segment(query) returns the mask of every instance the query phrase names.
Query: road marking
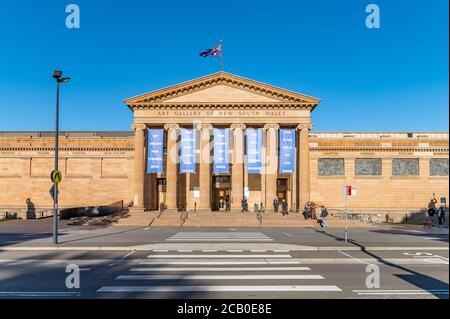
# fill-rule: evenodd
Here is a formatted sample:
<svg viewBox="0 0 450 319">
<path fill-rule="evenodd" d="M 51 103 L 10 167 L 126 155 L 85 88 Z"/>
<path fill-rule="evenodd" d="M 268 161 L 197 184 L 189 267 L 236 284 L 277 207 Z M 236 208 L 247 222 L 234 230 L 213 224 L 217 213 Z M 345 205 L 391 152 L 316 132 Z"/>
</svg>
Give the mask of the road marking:
<svg viewBox="0 0 450 319">
<path fill-rule="evenodd" d="M 166 239 L 166 241 L 201 241 L 224 242 L 228 242 L 257 241 L 255 242 L 264 241 L 273 241 L 273 239 L 260 232 L 179 232 Z"/>
<path fill-rule="evenodd" d="M 194 251 L 192 250 L 178 250 L 178 252 L 186 253 L 187 251 L 187 253 L 192 252 Z"/>
<path fill-rule="evenodd" d="M 288 250 L 273 250 L 273 252 L 283 253 L 287 253 L 290 251 Z"/>
<path fill-rule="evenodd" d="M 218 252 L 218 250 L 202 250 L 202 252 L 208 252 L 209 253 L 214 252 Z"/>
<path fill-rule="evenodd" d="M 263 242 L 274 241 L 273 239 L 255 238 L 254 239 L 248 238 L 237 238 L 233 239 L 229 238 L 169 238 L 165 240 L 168 241 L 187 241 L 198 242 L 196 241 L 205 242 L 209 241 L 212 242 L 253 242 L 251 241 L 258 242 Z"/>
<path fill-rule="evenodd" d="M 262 253 L 264 253 L 268 251 L 266 250 L 251 250 L 251 252 Z"/>
<path fill-rule="evenodd" d="M 371 263 L 368 263 L 352 256 L 349 254 L 343 252 L 339 250 L 338 251 L 338 252 L 350 258 L 351 258 L 351 259 L 363 264 L 369 265 Z"/>
<path fill-rule="evenodd" d="M 356 293 L 359 295 L 448 295 L 450 291 L 446 290 L 442 289 L 443 290 L 354 290 L 352 291 Z"/>
<path fill-rule="evenodd" d="M 16 297 L 47 297 L 68 296 L 80 296 L 82 292 L 32 292 L 27 291 L 23 292 L 0 292 L 0 296 L 5 297 L 11 297 L 9 296 Z"/>
<path fill-rule="evenodd" d="M 266 291 L 275 292 L 341 292 L 342 290 L 336 286 L 316 285 L 309 286 L 303 285 L 297 285 L 251 286 L 233 286 L 228 286 L 105 286 L 97 290 L 97 292 L 268 292 Z"/>
<path fill-rule="evenodd" d="M 282 232 L 283 234 L 289 237 L 295 237 L 295 236 L 286 232 Z"/>
<path fill-rule="evenodd" d="M 115 280 L 310 280 L 325 279 L 320 275 L 193 275 L 190 274 L 186 275 L 126 275 L 118 276 Z"/>
<path fill-rule="evenodd" d="M 214 254 L 203 255 L 189 254 L 180 255 L 182 254 L 178 255 L 148 255 L 147 258 L 157 258 L 161 259 L 168 258 L 291 258 L 291 255 L 280 255 L 282 254 L 276 255 L 237 255 L 239 254 L 232 255 L 228 254 L 224 255 Z"/>
<path fill-rule="evenodd" d="M 115 266 L 115 265 L 119 263 L 132 254 L 136 252 L 134 251 L 132 251 L 128 253 L 121 258 L 117 261 L 110 264 L 109 263 L 109 267 Z"/>
<path fill-rule="evenodd" d="M 170 250 L 152 250 L 155 252 L 167 252 Z"/>
<path fill-rule="evenodd" d="M 270 261 L 266 260 L 264 261 L 145 261 L 138 264 L 145 265 L 275 265 L 302 264 L 298 261 Z"/>
<path fill-rule="evenodd" d="M 158 267 L 153 267 L 149 268 L 133 268 L 129 270 L 134 272 L 157 271 L 165 272 L 182 271 L 210 271 L 214 272 L 225 271 L 250 271 L 254 272 L 265 271 L 307 271 L 312 270 L 308 267 L 196 267 L 180 268 Z"/>
<path fill-rule="evenodd" d="M 242 250 L 227 250 L 227 252 L 234 253 L 239 253 L 244 251 Z"/>
</svg>

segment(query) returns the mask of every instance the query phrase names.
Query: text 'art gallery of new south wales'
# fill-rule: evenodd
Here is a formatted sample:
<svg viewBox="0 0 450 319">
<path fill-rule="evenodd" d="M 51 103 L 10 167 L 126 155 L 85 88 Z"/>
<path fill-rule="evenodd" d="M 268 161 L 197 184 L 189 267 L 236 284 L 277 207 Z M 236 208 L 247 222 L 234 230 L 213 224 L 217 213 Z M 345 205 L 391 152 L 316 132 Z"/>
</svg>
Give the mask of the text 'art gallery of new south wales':
<svg viewBox="0 0 450 319">
<path fill-rule="evenodd" d="M 91 132 L 61 132 L 59 143 L 59 167 L 63 177 L 59 187 L 60 210 L 84 207 L 109 207 L 116 203 L 123 203 L 128 215 L 119 219 L 139 220 L 152 215 L 156 220 L 164 215 L 180 215 L 187 211 L 193 219 L 196 213 L 205 216 L 253 216 L 255 210 L 282 219 L 281 214 L 274 214 L 273 202 L 276 197 L 281 207 L 287 205 L 289 214 L 286 218 L 300 217 L 307 202 L 323 205 L 336 214 L 344 210 L 346 203 L 346 186 L 352 186 L 354 196 L 348 196 L 347 201 L 349 212 L 379 216 L 384 221 L 388 219 L 399 221 L 422 214 L 433 197 L 437 199 L 437 206 L 447 203 L 449 182 L 448 133 L 399 132 L 349 133 L 314 132 L 311 114 L 319 103 L 319 99 L 223 72 L 213 74 L 127 99 L 125 103 L 134 114 L 132 126 L 133 131 Z M 49 192 L 52 185 L 49 176 L 54 164 L 54 132 L 0 132 L 0 212 L 27 212 L 32 204 L 37 216 L 45 216 L 54 203 Z M 241 213 L 244 205 L 249 214 Z"/>
</svg>

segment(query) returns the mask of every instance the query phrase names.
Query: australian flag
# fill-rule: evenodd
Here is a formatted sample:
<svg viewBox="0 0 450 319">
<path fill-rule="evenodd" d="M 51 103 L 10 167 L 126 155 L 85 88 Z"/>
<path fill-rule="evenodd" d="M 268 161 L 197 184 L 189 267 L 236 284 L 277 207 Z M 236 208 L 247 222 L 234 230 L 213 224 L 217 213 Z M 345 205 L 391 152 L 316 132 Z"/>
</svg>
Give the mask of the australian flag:
<svg viewBox="0 0 450 319">
<path fill-rule="evenodd" d="M 213 48 L 208 49 L 200 53 L 199 55 L 203 57 L 220 57 L 222 53 L 222 45 L 220 42 L 220 44 Z"/>
</svg>

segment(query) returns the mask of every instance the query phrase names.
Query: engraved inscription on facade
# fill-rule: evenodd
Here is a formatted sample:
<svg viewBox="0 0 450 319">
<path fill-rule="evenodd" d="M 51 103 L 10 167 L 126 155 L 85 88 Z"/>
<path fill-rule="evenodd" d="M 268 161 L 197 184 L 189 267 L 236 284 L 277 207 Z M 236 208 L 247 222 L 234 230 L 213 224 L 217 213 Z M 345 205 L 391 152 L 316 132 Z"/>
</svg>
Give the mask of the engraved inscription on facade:
<svg viewBox="0 0 450 319">
<path fill-rule="evenodd" d="M 430 176 L 449 176 L 449 160 L 447 157 L 446 159 L 440 158 L 436 158 L 434 159 L 430 159 Z"/>
<path fill-rule="evenodd" d="M 362 158 L 358 158 L 356 159 L 355 160 L 355 175 L 370 176 L 378 176 L 382 175 L 382 167 L 381 158 L 372 158 L 368 159 Z"/>
<path fill-rule="evenodd" d="M 418 176 L 419 174 L 419 159 L 417 158 L 394 158 L 392 162 L 392 175 L 395 176 Z"/>
<path fill-rule="evenodd" d="M 319 158 L 318 163 L 318 170 L 319 176 L 342 176 L 345 174 L 344 163 L 344 159 L 342 158 Z"/>
</svg>

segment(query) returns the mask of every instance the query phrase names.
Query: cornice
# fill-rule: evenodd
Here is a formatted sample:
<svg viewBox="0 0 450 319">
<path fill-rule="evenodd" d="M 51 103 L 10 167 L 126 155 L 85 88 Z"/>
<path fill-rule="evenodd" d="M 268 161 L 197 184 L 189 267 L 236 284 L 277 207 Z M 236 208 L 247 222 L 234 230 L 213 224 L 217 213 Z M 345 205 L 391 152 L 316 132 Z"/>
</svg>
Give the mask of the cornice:
<svg viewBox="0 0 450 319">
<path fill-rule="evenodd" d="M 326 147 L 319 147 L 315 146 L 308 148 L 312 151 L 320 152 L 321 151 L 338 151 L 342 152 L 349 151 L 363 151 L 368 152 L 366 151 L 379 152 L 449 152 L 449 148 L 444 147 L 440 148 L 439 147 L 435 148 L 431 148 L 409 147 L 334 147 L 330 146 L 330 147 L 324 146 Z"/>
<path fill-rule="evenodd" d="M 186 110 L 190 109 L 203 110 L 212 110 L 216 109 L 227 110 L 278 110 L 282 109 L 287 110 L 306 110 L 311 111 L 314 109 L 315 105 L 311 103 L 134 103 L 127 105 L 134 110 Z"/>
<path fill-rule="evenodd" d="M 86 147 L 61 147 L 60 146 L 59 151 L 134 151 L 134 147 L 92 147 L 94 148 Z M 48 147 L 39 147 L 33 148 L 35 147 L 3 147 L 5 148 L 0 148 L 0 151 L 50 151 L 54 152 L 54 148 Z"/>
</svg>

